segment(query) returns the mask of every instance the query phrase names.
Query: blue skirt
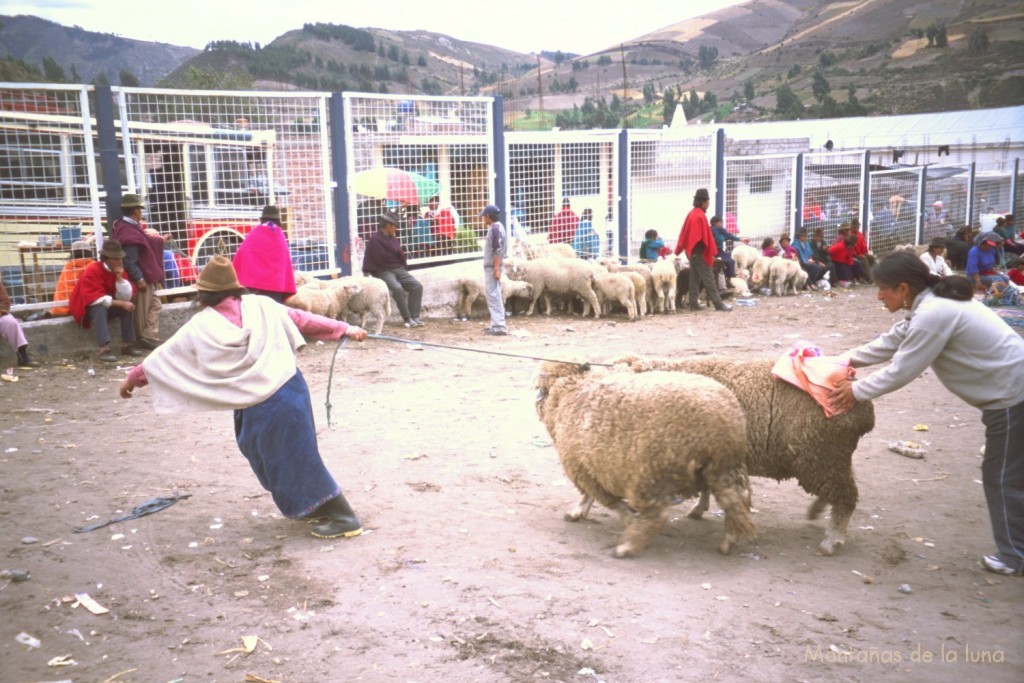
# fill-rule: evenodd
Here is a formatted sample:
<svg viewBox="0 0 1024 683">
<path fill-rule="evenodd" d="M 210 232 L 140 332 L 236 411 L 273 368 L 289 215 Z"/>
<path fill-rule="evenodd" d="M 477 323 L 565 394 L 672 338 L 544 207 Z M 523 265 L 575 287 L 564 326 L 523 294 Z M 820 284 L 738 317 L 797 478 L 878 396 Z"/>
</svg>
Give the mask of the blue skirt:
<svg viewBox="0 0 1024 683">
<path fill-rule="evenodd" d="M 261 485 L 270 492 L 280 511 L 288 518 L 300 518 L 310 514 L 321 505 L 341 493 L 341 489 L 327 470 L 319 453 L 310 396 L 307 385 L 297 369 L 295 375 L 269 398 L 254 406 L 234 411 L 234 424 L 237 444 L 249 462 Z"/>
</svg>

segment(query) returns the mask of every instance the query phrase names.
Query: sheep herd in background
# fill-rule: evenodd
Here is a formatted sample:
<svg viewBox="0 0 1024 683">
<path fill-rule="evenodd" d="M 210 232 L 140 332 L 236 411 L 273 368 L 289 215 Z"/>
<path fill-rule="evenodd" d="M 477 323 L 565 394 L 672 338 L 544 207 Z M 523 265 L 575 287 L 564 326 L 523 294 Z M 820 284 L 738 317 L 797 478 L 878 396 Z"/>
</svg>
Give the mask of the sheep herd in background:
<svg viewBox="0 0 1024 683">
<path fill-rule="evenodd" d="M 874 427 L 873 404 L 861 401 L 850 413 L 828 419 L 810 395 L 771 376 L 772 362 L 707 358 L 683 360 L 628 356 L 611 360 L 608 368 L 599 370 L 582 363 L 543 362 L 537 380 L 537 413 L 549 432 L 566 474 L 584 496 L 566 517 L 572 522 L 585 518 L 595 500 L 620 515 L 626 531 L 613 553 L 617 557 L 633 556 L 643 550 L 666 521 L 669 507 L 688 497 L 699 497 L 688 516 L 700 520 L 713 494 L 724 512 L 725 537 L 718 549 L 727 555 L 740 540 L 756 538 L 757 530 L 751 518 L 749 476 L 794 480 L 816 498 L 806 513 L 813 520 L 831 505 L 831 517 L 818 554 L 832 555 L 843 543 L 858 496 L 851 460 L 860 438 Z M 544 311 L 550 315 L 559 299 L 571 309 L 574 298 L 582 301 L 582 313 L 597 318 L 620 306 L 632 321 L 648 313 L 674 311 L 686 295 L 688 264 L 685 258 L 673 256 L 651 263 L 620 264 L 617 260 L 584 261 L 573 257 L 563 244 L 531 248 L 524 258 L 508 257 L 501 283 L 506 305 L 513 297 L 529 301 L 527 315 L 533 314 L 542 298 Z M 358 315 L 361 327 L 372 316 L 378 335 L 391 311 L 389 290 L 381 280 L 370 277 L 346 277 L 323 281 L 296 272 L 297 291 L 285 304 L 337 319 Z M 766 258 L 742 243 L 733 250 L 739 276 L 730 283 L 735 294 L 743 296 L 766 285 L 776 296 L 796 292 L 807 279 L 797 262 Z M 457 318 L 466 320 L 484 288 L 482 269 L 475 264 L 452 283 Z"/>
</svg>

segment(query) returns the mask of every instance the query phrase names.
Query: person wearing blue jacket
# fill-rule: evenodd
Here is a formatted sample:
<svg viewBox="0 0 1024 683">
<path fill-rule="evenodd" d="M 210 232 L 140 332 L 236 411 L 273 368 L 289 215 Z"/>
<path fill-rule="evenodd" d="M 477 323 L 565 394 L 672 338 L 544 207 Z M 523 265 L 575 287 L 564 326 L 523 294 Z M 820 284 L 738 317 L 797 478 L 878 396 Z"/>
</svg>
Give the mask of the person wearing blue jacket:
<svg viewBox="0 0 1024 683">
<path fill-rule="evenodd" d="M 578 223 L 573 242 L 573 247 L 578 257 L 586 259 L 596 259 L 600 254 L 600 238 L 593 226 L 593 211 L 589 208 L 585 208 L 582 213 L 581 219 Z"/>
</svg>

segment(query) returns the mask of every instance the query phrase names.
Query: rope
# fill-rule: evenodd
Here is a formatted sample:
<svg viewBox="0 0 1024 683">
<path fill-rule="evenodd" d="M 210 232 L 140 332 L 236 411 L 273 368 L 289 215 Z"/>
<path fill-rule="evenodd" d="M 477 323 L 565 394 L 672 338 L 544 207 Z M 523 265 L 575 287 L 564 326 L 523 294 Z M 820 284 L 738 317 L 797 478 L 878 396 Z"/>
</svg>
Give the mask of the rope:
<svg viewBox="0 0 1024 683">
<path fill-rule="evenodd" d="M 178 501 L 191 497 L 191 494 L 176 494 L 169 497 L 157 497 L 146 501 L 138 505 L 128 514 L 97 524 L 73 529 L 73 533 L 81 533 L 93 531 L 113 524 L 146 516 L 164 509 L 172 505 Z"/>
<path fill-rule="evenodd" d="M 592 362 L 584 362 L 561 360 L 488 350 L 438 344 L 384 335 L 368 334 L 368 338 L 401 343 L 406 344 L 416 344 L 421 346 L 464 351 L 531 360 L 551 362 L 575 365 L 582 367 L 594 366 L 607 367 L 613 367 L 609 364 Z"/>
<path fill-rule="evenodd" d="M 331 409 L 332 405 L 330 401 L 330 395 L 335 363 L 338 353 L 347 343 L 349 338 L 343 335 L 340 339 L 335 351 L 332 357 L 332 361 L 330 366 L 325 402 L 326 410 L 327 426 L 331 427 Z"/>
</svg>

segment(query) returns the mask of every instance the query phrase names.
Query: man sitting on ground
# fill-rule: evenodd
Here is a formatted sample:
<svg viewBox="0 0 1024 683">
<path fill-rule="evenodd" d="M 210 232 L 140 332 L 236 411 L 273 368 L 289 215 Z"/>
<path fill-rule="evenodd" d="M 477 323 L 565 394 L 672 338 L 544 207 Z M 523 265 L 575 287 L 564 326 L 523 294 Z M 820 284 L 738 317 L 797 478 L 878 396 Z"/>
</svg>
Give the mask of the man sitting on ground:
<svg viewBox="0 0 1024 683">
<path fill-rule="evenodd" d="M 378 231 L 371 235 L 367 241 L 362 268 L 364 274 L 379 278 L 385 282 L 401 313 L 406 328 L 419 327 L 425 324 L 419 320 L 423 289 L 421 283 L 407 271 L 407 254 L 396 235 L 400 219 L 394 210 L 386 210 L 379 218 Z"/>
</svg>

